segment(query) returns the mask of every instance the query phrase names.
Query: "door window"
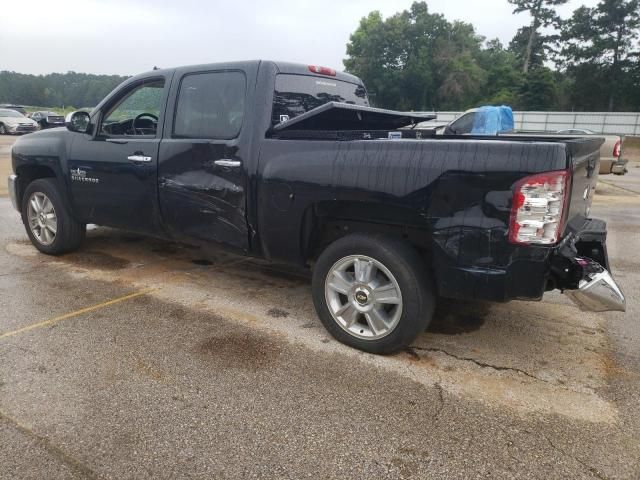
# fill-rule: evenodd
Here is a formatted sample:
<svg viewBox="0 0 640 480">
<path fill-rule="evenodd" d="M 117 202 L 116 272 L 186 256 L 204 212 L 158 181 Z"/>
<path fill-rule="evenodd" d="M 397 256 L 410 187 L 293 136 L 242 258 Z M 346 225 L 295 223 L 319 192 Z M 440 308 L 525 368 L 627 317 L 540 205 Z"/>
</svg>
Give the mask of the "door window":
<svg viewBox="0 0 640 480">
<path fill-rule="evenodd" d="M 209 139 L 232 139 L 237 137 L 242 125 L 245 107 L 246 79 L 242 72 L 228 71 L 191 74 L 184 77 L 180 85 L 174 122 L 173 137 L 178 138 Z"/>
<path fill-rule="evenodd" d="M 105 115 L 101 128 L 101 133 L 110 136 L 156 136 L 157 128 L 161 109 L 164 85 L 164 79 L 153 79 L 140 84 L 128 92 L 111 107 Z"/>
<path fill-rule="evenodd" d="M 456 135 L 462 135 L 471 133 L 473 129 L 475 117 L 475 113 L 471 112 L 462 116 L 451 125 L 451 132 Z"/>
</svg>

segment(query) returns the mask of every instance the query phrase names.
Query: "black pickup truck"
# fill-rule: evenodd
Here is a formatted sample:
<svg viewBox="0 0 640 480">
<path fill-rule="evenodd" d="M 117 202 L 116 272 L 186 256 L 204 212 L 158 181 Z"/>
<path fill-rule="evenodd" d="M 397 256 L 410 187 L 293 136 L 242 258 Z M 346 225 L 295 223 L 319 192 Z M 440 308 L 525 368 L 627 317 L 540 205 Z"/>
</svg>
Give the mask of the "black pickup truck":
<svg viewBox="0 0 640 480">
<path fill-rule="evenodd" d="M 545 291 L 559 289 L 569 294 L 581 309 L 625 310 L 625 298 L 608 272 L 605 223 L 588 217 L 597 179 L 601 139 L 571 138 L 436 136 L 435 132 L 415 127 L 429 116 L 370 108 L 364 84 L 356 77 L 322 67 L 263 61 L 251 61 L 156 70 L 128 79 L 89 113 L 76 111 L 67 117 L 65 127 L 25 135 L 12 148 L 13 175 L 8 179 L 11 196 L 36 249 L 55 256 L 81 247 L 86 224 L 98 224 L 201 245 L 221 244 L 240 253 L 313 269 L 312 296 L 321 322 L 340 341 L 372 353 L 390 353 L 406 346 L 431 322 L 437 297 L 490 300 L 541 299 Z"/>
</svg>

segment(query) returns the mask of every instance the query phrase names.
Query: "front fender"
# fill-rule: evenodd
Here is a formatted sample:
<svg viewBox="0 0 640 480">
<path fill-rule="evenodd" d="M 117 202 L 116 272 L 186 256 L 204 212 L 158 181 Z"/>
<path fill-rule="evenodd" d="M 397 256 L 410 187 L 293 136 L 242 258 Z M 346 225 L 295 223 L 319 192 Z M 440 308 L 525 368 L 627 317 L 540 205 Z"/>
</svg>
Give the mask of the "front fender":
<svg viewBox="0 0 640 480">
<path fill-rule="evenodd" d="M 17 175 L 16 188 L 16 198 L 19 206 L 25 188 L 32 181 L 38 178 L 49 177 L 55 178 L 60 186 L 65 200 L 70 208 L 69 195 L 69 187 L 67 171 L 68 154 L 73 138 L 73 133 L 62 128 L 37 132 L 23 136 L 16 140 L 11 151 L 13 172 Z"/>
</svg>

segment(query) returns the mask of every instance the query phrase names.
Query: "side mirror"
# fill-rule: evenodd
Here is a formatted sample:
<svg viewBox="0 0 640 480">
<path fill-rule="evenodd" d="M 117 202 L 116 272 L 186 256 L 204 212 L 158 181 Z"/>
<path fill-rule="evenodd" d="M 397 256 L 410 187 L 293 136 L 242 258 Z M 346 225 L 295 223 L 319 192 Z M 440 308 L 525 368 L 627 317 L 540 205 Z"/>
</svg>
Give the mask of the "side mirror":
<svg viewBox="0 0 640 480">
<path fill-rule="evenodd" d="M 88 112 L 82 111 L 75 111 L 68 114 L 65 119 L 65 125 L 68 130 L 73 132 L 82 133 L 87 133 L 90 123 L 90 117 Z"/>
</svg>

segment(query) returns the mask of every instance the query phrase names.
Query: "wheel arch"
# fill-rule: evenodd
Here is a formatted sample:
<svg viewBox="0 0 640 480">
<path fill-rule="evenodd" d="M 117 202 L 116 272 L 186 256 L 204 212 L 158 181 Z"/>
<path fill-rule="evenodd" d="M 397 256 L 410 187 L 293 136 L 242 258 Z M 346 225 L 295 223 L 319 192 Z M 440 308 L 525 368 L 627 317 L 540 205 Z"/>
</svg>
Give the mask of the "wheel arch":
<svg viewBox="0 0 640 480">
<path fill-rule="evenodd" d="M 35 180 L 42 178 L 52 178 L 57 181 L 57 177 L 53 169 L 47 166 L 41 165 L 22 165 L 16 168 L 16 174 L 18 178 L 16 195 L 17 197 L 18 205 L 22 205 L 23 195 L 28 185 Z"/>
<path fill-rule="evenodd" d="M 432 239 L 430 225 L 420 211 L 404 207 L 374 202 L 358 201 L 338 201 L 333 200 L 314 203 L 305 210 L 301 223 L 301 252 L 307 263 L 313 262 L 329 244 L 347 235 L 355 233 L 378 234 L 405 240 L 415 248 L 423 257 L 426 261 L 430 261 Z"/>
</svg>

